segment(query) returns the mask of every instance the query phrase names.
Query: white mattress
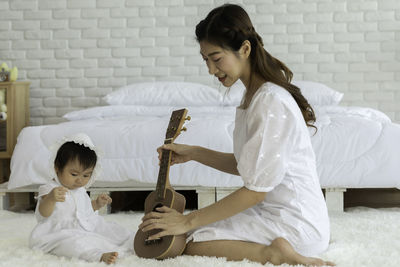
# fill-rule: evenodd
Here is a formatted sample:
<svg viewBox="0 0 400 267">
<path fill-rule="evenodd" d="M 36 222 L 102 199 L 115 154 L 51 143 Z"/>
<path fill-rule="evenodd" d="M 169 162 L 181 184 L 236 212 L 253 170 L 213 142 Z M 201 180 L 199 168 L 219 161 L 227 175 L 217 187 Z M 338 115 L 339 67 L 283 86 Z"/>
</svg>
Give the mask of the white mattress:
<svg viewBox="0 0 400 267">
<path fill-rule="evenodd" d="M 11 175 L 8 186 L 9 189 L 35 184 L 42 184 L 55 175 L 52 168 L 51 155 L 48 147 L 62 136 L 78 132 L 86 132 L 104 153 L 99 162 L 102 167 L 102 174 L 97 181 L 114 182 L 137 181 L 147 183 L 156 183 L 159 169 L 156 148 L 163 143 L 171 111 L 180 107 L 103 106 L 80 111 L 69 118 L 74 120 L 54 125 L 26 127 L 21 132 L 11 160 Z M 312 142 L 316 153 L 318 170 L 322 187 L 366 188 L 371 187 L 400 187 L 400 125 L 392 123 L 384 114 L 372 109 L 351 107 L 316 107 L 318 133 L 312 136 Z M 186 123 L 187 132 L 183 132 L 175 142 L 204 146 L 219 151 L 232 152 L 232 133 L 234 126 L 235 109 L 231 107 L 212 107 L 192 108 L 188 107 L 192 120 Z M 243 185 L 240 177 L 226 174 L 204 166 L 195 162 L 171 166 L 169 179 L 173 185 L 187 186 L 234 187 Z"/>
</svg>

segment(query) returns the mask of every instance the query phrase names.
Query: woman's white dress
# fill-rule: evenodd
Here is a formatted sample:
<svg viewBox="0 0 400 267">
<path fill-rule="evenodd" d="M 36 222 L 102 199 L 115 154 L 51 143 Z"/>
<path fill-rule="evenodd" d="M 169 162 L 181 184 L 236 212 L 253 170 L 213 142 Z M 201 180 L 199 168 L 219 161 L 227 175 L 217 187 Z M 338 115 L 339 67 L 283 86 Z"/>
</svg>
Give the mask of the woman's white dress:
<svg viewBox="0 0 400 267">
<path fill-rule="evenodd" d="M 234 153 L 237 163 L 237 168 L 244 182 L 244 186 L 252 191 L 267 192 L 265 199 L 260 203 L 230 218 L 197 229 L 188 234 L 188 241 L 197 242 L 215 240 L 241 240 L 269 245 L 275 238 L 282 237 L 289 241 L 296 251 L 301 254 L 307 256 L 318 254 L 327 249 L 330 235 L 329 221 L 326 206 L 317 175 L 315 157 L 310 138 L 310 134 L 298 105 L 288 91 L 281 87 L 270 83 L 265 83 L 254 95 L 248 109 L 237 108 L 236 112 L 235 127 L 233 135 Z"/>
<path fill-rule="evenodd" d="M 35 213 L 38 223 L 33 230 L 31 234 L 29 244 L 32 249 L 36 249 L 59 256 L 83 259 L 89 261 L 100 261 L 102 254 L 109 252 L 118 252 L 120 257 L 133 253 L 133 243 L 134 233 L 115 223 L 106 221 L 93 210 L 91 201 L 86 191 L 83 187 L 68 191 L 64 202 L 57 202 L 53 213 L 47 218 L 40 215 L 39 206 L 42 196 L 50 193 L 53 188 L 61 186 L 55 180 L 45 185 L 39 187 L 38 201 Z"/>
</svg>

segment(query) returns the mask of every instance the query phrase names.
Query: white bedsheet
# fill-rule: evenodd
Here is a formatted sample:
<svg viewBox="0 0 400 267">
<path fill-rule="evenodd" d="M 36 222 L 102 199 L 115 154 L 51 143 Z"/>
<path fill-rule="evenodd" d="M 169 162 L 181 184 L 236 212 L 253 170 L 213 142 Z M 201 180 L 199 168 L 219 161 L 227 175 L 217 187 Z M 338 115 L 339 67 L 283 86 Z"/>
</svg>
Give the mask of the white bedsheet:
<svg viewBox="0 0 400 267">
<path fill-rule="evenodd" d="M 317 109 L 317 115 L 319 118 L 319 129 L 317 134 L 312 137 L 312 142 L 317 158 L 317 167 L 322 187 L 329 187 L 360 188 L 400 188 L 400 125 L 392 123 L 388 117 L 380 112 L 369 108 L 337 107 L 326 107 Z"/>
<path fill-rule="evenodd" d="M 11 175 L 8 186 L 9 189 L 34 184 L 42 184 L 55 175 L 52 168 L 51 157 L 48 147 L 62 136 L 78 132 L 86 132 L 104 153 L 100 161 L 102 172 L 98 181 L 121 182 L 132 180 L 143 182 L 156 183 L 159 168 L 156 150 L 163 142 L 171 111 L 180 107 L 159 107 L 155 108 L 128 106 L 105 106 L 83 110 L 70 114 L 71 121 L 54 125 L 26 127 L 21 132 L 11 160 Z M 400 171 L 400 125 L 392 123 L 386 115 L 374 109 L 326 106 L 316 108 L 318 132 L 311 137 L 317 158 L 318 171 L 322 187 L 369 188 L 367 187 L 400 187 L 399 175 Z M 225 152 L 232 152 L 232 136 L 235 108 L 225 107 L 194 108 L 188 107 L 192 120 L 184 123 L 188 131 L 181 134 L 175 142 L 199 145 Z M 191 186 L 230 187 L 243 185 L 240 177 L 226 174 L 193 162 L 171 166 L 170 178 L 172 185 Z"/>
</svg>

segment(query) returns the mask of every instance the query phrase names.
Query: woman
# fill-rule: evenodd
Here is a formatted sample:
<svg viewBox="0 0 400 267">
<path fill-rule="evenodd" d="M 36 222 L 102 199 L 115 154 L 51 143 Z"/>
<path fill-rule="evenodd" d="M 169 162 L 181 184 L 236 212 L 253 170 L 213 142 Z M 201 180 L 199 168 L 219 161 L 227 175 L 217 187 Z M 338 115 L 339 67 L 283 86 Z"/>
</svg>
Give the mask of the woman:
<svg viewBox="0 0 400 267">
<path fill-rule="evenodd" d="M 207 65 L 210 74 L 216 76 L 224 86 L 231 87 L 239 78 L 247 86 L 241 105 L 237 108 L 234 133 L 234 153 L 223 153 L 196 146 L 178 144 L 164 145 L 157 150 L 165 149 L 173 151 L 172 164 L 182 163 L 193 160 L 224 172 L 241 176 L 244 182 L 244 186 L 216 203 L 185 215 L 166 207 L 160 207 L 158 211 L 147 214 L 139 228 L 143 231 L 154 229 L 163 230 L 149 238 L 152 239 L 167 235 L 187 234 L 188 243 L 184 254 L 225 257 L 229 260 L 241 260 L 245 258 L 262 263 L 269 262 L 275 264 L 335 265 L 310 256 L 323 252 L 329 245 L 329 222 L 326 208 L 316 171 L 315 158 L 307 127 L 312 127 L 315 117 L 313 110 L 298 88 L 291 84 L 292 73 L 283 63 L 273 57 L 264 49 L 261 37 L 256 33 L 248 15 L 240 6 L 227 4 L 214 9 L 196 26 L 196 34 L 200 47 L 200 52 Z"/>
</svg>

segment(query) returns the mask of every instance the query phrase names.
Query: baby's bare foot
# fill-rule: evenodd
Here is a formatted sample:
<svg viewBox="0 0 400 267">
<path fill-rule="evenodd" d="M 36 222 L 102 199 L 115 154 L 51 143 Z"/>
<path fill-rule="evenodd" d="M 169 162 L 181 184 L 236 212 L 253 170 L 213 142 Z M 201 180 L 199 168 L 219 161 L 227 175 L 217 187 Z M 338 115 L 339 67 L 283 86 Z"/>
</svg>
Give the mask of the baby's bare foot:
<svg viewBox="0 0 400 267">
<path fill-rule="evenodd" d="M 293 265 L 300 264 L 308 266 L 335 266 L 335 264 L 331 262 L 327 261 L 323 261 L 322 259 L 303 256 L 296 252 L 287 240 L 282 238 L 278 238 L 273 241 L 269 247 L 270 252 L 269 262 L 275 265 L 279 265 L 285 263 Z"/>
<path fill-rule="evenodd" d="M 109 264 L 115 263 L 116 260 L 118 256 L 118 253 L 116 252 L 111 252 L 107 253 L 104 253 L 101 258 L 100 261 Z"/>
</svg>

